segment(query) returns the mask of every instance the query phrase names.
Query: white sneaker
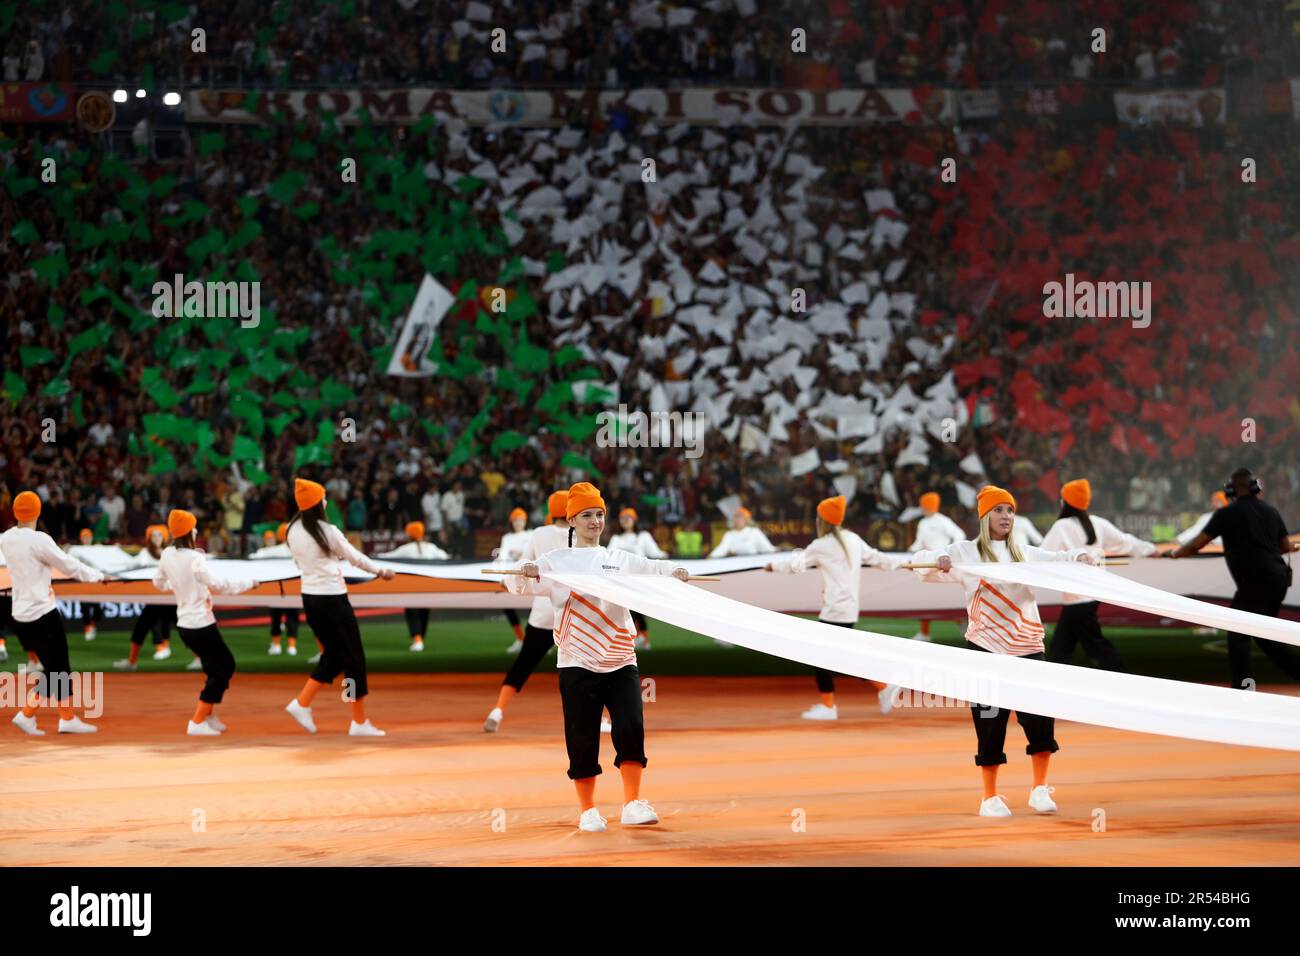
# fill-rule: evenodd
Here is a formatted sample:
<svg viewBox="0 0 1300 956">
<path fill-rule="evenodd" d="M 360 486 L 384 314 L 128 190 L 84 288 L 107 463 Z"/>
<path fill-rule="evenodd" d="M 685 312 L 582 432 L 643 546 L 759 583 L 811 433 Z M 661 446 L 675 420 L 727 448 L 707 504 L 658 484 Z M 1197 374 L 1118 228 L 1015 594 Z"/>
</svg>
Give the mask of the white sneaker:
<svg viewBox="0 0 1300 956">
<path fill-rule="evenodd" d="M 159 661 L 169 659 L 172 653 L 172 652 L 170 647 L 163 647 L 155 651 L 152 658 Z"/>
<path fill-rule="evenodd" d="M 273 656 L 278 656 L 282 654 L 282 646 L 278 643 L 272 643 L 268 649 L 268 655 Z"/>
<path fill-rule="evenodd" d="M 612 726 L 611 722 L 607 719 L 602 719 L 601 726 L 601 733 L 612 733 Z"/>
<path fill-rule="evenodd" d="M 219 732 L 224 732 L 228 727 L 214 715 L 210 715 L 203 721 Z"/>
<path fill-rule="evenodd" d="M 802 718 L 807 720 L 822 721 L 834 721 L 838 719 L 838 714 L 837 707 L 829 707 L 821 703 L 817 703 L 811 708 L 801 714 Z"/>
<path fill-rule="evenodd" d="M 606 826 L 607 820 L 600 815 L 598 808 L 593 807 L 585 811 L 581 814 L 578 827 L 581 831 L 590 832 L 604 832 L 607 828 Z"/>
<path fill-rule="evenodd" d="M 39 736 L 45 735 L 45 731 L 38 729 L 35 715 L 28 717 L 23 714 L 21 710 L 14 715 L 12 723 L 28 735 Z"/>
<path fill-rule="evenodd" d="M 297 656 L 298 651 L 296 645 L 290 645 L 287 647 L 286 652 L 289 656 Z"/>
<path fill-rule="evenodd" d="M 386 732 L 375 727 L 368 718 L 364 723 L 351 722 L 349 730 L 349 736 L 356 737 L 381 737 L 386 736 Z"/>
<path fill-rule="evenodd" d="M 411 643 L 409 649 L 412 652 L 422 652 L 425 648 L 423 640 L 416 640 Z"/>
<path fill-rule="evenodd" d="M 186 666 L 186 671 L 201 671 L 203 668 L 202 661 L 196 657 Z"/>
<path fill-rule="evenodd" d="M 307 663 L 311 664 L 315 664 L 319 662 L 321 658 L 322 654 L 318 652 L 318 653 L 310 658 L 308 658 Z"/>
<path fill-rule="evenodd" d="M 637 799 L 624 805 L 620 822 L 624 825 L 646 825 L 658 823 L 659 819 L 653 807 L 644 799 Z"/>
<path fill-rule="evenodd" d="M 121 671 L 136 671 L 138 668 L 138 664 L 130 661 L 129 659 L 121 659 L 113 663 L 113 669 Z"/>
<path fill-rule="evenodd" d="M 645 637 L 638 635 L 634 641 L 634 650 L 651 650 L 651 645 L 647 637 Z"/>
<path fill-rule="evenodd" d="M 99 730 L 97 726 L 89 724 L 74 716 L 71 720 L 60 719 L 58 727 L 58 733 L 91 734 L 95 733 Z"/>
<path fill-rule="evenodd" d="M 6 647 L 0 646 L 0 662 L 8 661 L 8 653 Z"/>
<path fill-rule="evenodd" d="M 1056 788 L 1045 785 L 1032 787 L 1028 804 L 1035 811 L 1041 813 L 1052 813 L 1057 811 L 1057 806 L 1050 796 Z"/>
<path fill-rule="evenodd" d="M 285 709 L 304 729 L 313 734 L 317 732 L 314 722 L 311 708 L 300 705 L 297 700 L 293 697 Z"/>
<path fill-rule="evenodd" d="M 982 801 L 979 811 L 980 817 L 1010 817 L 1012 814 L 1003 797 L 998 794 Z"/>
<path fill-rule="evenodd" d="M 220 731 L 207 722 L 196 723 L 192 720 L 188 722 L 187 731 L 187 735 L 196 736 L 220 736 Z"/>
<path fill-rule="evenodd" d="M 488 733 L 496 733 L 503 718 L 503 711 L 499 708 L 493 708 L 489 714 L 484 724 L 484 731 Z"/>
<path fill-rule="evenodd" d="M 898 685 L 894 684 L 890 684 L 877 693 L 881 714 L 887 714 L 898 704 L 898 696 L 902 688 Z"/>
<path fill-rule="evenodd" d="M 91 626 L 84 629 L 84 637 L 87 642 L 94 641 L 97 635 L 97 630 L 95 626 Z"/>
<path fill-rule="evenodd" d="M 931 642 L 931 636 L 922 631 L 918 631 L 910 638 L 913 640 L 925 642 Z"/>
<path fill-rule="evenodd" d="M 516 639 L 506 650 L 506 654 L 518 654 L 522 648 L 523 644 L 522 640 Z"/>
</svg>

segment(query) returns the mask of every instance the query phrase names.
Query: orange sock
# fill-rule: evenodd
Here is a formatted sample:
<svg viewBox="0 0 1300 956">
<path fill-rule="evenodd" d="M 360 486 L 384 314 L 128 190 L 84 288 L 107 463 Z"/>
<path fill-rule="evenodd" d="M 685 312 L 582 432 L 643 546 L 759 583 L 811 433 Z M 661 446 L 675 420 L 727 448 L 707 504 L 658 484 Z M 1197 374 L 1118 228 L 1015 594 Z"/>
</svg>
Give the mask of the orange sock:
<svg viewBox="0 0 1300 956">
<path fill-rule="evenodd" d="M 359 724 L 364 724 L 366 721 L 364 697 L 350 702 L 352 720 Z"/>
<path fill-rule="evenodd" d="M 288 646 L 292 648 L 296 648 L 297 641 L 296 637 L 287 637 Z"/>
<path fill-rule="evenodd" d="M 36 653 L 28 650 L 28 660 L 30 665 L 34 665 L 39 663 L 39 659 Z"/>
<path fill-rule="evenodd" d="M 499 693 L 496 704 L 496 708 L 504 711 L 508 703 L 518 692 L 512 685 L 503 684 Z"/>
<path fill-rule="evenodd" d="M 512 628 L 516 636 L 516 640 L 522 641 L 524 637 L 523 628 L 521 624 L 513 624 Z"/>
<path fill-rule="evenodd" d="M 212 704 L 201 701 L 199 701 L 191 721 L 197 724 L 203 723 L 206 718 L 212 714 L 213 708 Z"/>
<path fill-rule="evenodd" d="M 130 663 L 133 664 L 137 663 L 140 651 L 142 645 L 131 642 L 128 658 Z"/>
<path fill-rule="evenodd" d="M 984 791 L 984 799 L 988 799 L 996 795 L 997 789 L 997 779 L 999 767 L 995 766 L 985 766 L 981 767 Z"/>
<path fill-rule="evenodd" d="M 58 709 L 61 720 L 72 720 L 74 717 L 74 713 L 71 704 L 66 702 L 59 702 Z"/>
<path fill-rule="evenodd" d="M 595 803 L 594 794 L 595 796 L 596 778 L 594 777 L 574 779 L 575 787 L 579 801 L 581 811 L 585 811 L 594 807 Z"/>
<path fill-rule="evenodd" d="M 0 637 L 0 649 L 5 649 L 6 645 L 6 641 L 4 638 Z"/>
<path fill-rule="evenodd" d="M 324 649 L 322 644 L 317 638 L 316 643 L 318 648 L 318 652 L 322 654 Z"/>
<path fill-rule="evenodd" d="M 1033 771 L 1033 787 L 1041 786 L 1046 784 L 1048 769 L 1051 756 L 1051 752 L 1042 752 L 1031 755 L 1031 760 Z"/>
<path fill-rule="evenodd" d="M 930 635 L 930 620 L 922 620 L 920 623 L 920 633 L 926 636 Z"/>
<path fill-rule="evenodd" d="M 828 707 L 834 708 L 835 704 L 834 693 L 823 693 L 819 695 L 820 697 L 821 703 Z"/>
<path fill-rule="evenodd" d="M 169 648 L 169 643 L 170 643 L 168 639 L 165 639 L 157 645 L 157 650 L 165 650 Z"/>
<path fill-rule="evenodd" d="M 303 689 L 296 698 L 299 704 L 304 707 L 310 707 L 314 698 L 321 688 L 328 686 L 320 682 L 309 678 L 305 684 Z"/>
<path fill-rule="evenodd" d="M 644 766 L 638 762 L 626 761 L 619 768 L 621 773 L 624 793 L 624 803 L 628 803 L 634 800 L 638 799 L 642 774 Z"/>
<path fill-rule="evenodd" d="M 271 637 L 271 642 L 272 646 L 281 646 L 281 637 L 277 635 Z"/>
</svg>

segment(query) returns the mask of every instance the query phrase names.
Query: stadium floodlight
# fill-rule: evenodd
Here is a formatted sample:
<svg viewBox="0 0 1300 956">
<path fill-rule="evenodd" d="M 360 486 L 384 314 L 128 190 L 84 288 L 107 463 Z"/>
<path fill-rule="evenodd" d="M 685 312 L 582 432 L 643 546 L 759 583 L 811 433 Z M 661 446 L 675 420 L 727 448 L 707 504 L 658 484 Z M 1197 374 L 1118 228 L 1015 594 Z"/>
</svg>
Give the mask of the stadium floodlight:
<svg viewBox="0 0 1300 956">
<path fill-rule="evenodd" d="M 146 95 L 146 91 L 142 88 L 136 90 L 136 98 L 144 98 Z"/>
<path fill-rule="evenodd" d="M 125 89 L 118 89 L 113 92 L 112 98 L 114 102 L 121 103 L 127 102 L 128 94 Z"/>
<path fill-rule="evenodd" d="M 170 91 L 164 94 L 163 101 L 164 105 L 172 107 L 179 106 L 181 102 L 181 97 L 179 93 L 174 91 Z"/>
</svg>

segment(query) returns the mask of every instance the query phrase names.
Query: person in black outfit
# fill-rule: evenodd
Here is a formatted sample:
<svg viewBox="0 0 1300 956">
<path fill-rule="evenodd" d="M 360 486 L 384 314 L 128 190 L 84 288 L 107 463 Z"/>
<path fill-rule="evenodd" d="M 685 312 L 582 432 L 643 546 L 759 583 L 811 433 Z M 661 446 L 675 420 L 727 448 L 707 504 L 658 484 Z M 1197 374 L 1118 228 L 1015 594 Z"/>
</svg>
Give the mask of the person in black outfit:
<svg viewBox="0 0 1300 956">
<path fill-rule="evenodd" d="M 1290 565 L 1280 556 L 1300 549 L 1290 541 L 1285 523 L 1276 509 L 1260 500 L 1262 486 L 1247 468 L 1238 468 L 1223 489 L 1231 502 L 1216 511 L 1201 533 L 1192 542 L 1167 553 L 1173 559 L 1196 553 L 1215 538 L 1221 539 L 1228 568 L 1237 588 L 1230 607 L 1277 618 L 1291 581 Z M 1255 683 L 1251 671 L 1250 635 L 1229 632 L 1227 637 L 1232 687 L 1254 689 Z M 1294 679 L 1300 680 L 1300 657 L 1293 648 L 1266 639 L 1256 638 L 1264 654 L 1280 669 Z"/>
</svg>

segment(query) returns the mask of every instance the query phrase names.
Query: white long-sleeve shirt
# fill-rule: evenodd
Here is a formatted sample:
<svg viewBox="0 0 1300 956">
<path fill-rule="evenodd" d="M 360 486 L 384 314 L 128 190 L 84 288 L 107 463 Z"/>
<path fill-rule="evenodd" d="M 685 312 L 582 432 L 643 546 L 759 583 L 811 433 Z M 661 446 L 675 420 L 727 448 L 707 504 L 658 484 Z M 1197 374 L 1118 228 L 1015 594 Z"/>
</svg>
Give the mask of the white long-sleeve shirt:
<svg viewBox="0 0 1300 956">
<path fill-rule="evenodd" d="M 1075 517 L 1059 518 L 1044 537 L 1043 549 L 1056 551 L 1086 548 L 1100 563 L 1106 554 L 1150 556 L 1159 551 L 1155 545 L 1123 532 L 1106 519 L 1089 514 L 1096 536 L 1096 543 L 1090 547 L 1086 543 L 1086 534 L 1080 522 Z M 1063 594 L 1063 602 L 1068 605 L 1086 603 L 1095 599 L 1069 594 Z"/>
<path fill-rule="evenodd" d="M 503 535 L 495 561 L 514 564 L 520 561 L 531 537 L 531 531 L 510 532 Z"/>
<path fill-rule="evenodd" d="M 956 580 L 965 588 L 968 617 L 967 640 L 994 653 L 1025 656 L 1044 652 L 1044 629 L 1032 588 L 1024 585 L 1003 583 L 993 584 L 976 575 L 952 570 L 949 577 L 936 568 L 916 571 L 923 579 Z M 912 559 L 917 563 L 934 563 L 945 553 L 954 564 L 976 564 L 982 561 L 976 541 L 962 541 L 941 549 L 918 552 Z M 1026 561 L 1075 561 L 1088 550 L 1080 548 L 1069 551 L 1051 551 L 1024 544 L 1020 549 Z M 992 541 L 992 548 L 999 562 L 1011 562 L 1006 541 Z"/>
<path fill-rule="evenodd" d="M 774 572 L 799 573 L 815 567 L 821 571 L 823 578 L 823 607 L 819 616 L 822 621 L 833 623 L 855 623 L 860 615 L 860 599 L 861 567 L 865 565 L 883 568 L 888 570 L 896 568 L 905 560 L 901 557 L 892 557 L 873 548 L 852 531 L 841 530 L 840 536 L 846 547 L 842 547 L 833 534 L 827 534 L 814 540 L 807 548 L 795 552 L 791 557 L 773 563 Z"/>
<path fill-rule="evenodd" d="M 1190 544 L 1203 530 L 1215 513 L 1216 512 L 1212 511 L 1201 514 L 1194 524 L 1182 532 L 1179 533 L 1176 538 L 1178 544 L 1183 545 Z"/>
<path fill-rule="evenodd" d="M 728 529 L 719 544 L 710 552 L 709 557 L 714 558 L 772 553 L 777 550 L 762 531 L 754 525 L 748 525 L 742 529 Z"/>
<path fill-rule="evenodd" d="M 12 583 L 12 617 L 16 622 L 27 623 L 36 621 L 58 607 L 51 584 L 52 569 L 81 581 L 94 583 L 104 581 L 105 575 L 61 550 L 48 534 L 36 530 L 14 526 L 0 535 L 0 547 L 10 572 Z"/>
<path fill-rule="evenodd" d="M 1042 547 L 1044 540 L 1043 536 L 1029 518 L 1019 515 L 1015 515 L 1011 535 L 1021 547 L 1029 545 Z"/>
<path fill-rule="evenodd" d="M 557 667 L 579 667 L 598 673 L 609 673 L 637 662 L 634 646 L 636 635 L 635 625 L 628 609 L 592 596 L 580 594 L 544 577 L 537 581 L 520 575 L 508 577 L 507 587 L 516 594 L 547 594 L 558 618 L 554 631 L 557 648 Z M 648 559 L 626 551 L 610 550 L 604 547 L 566 548 L 546 553 L 535 560 L 541 574 L 560 572 L 578 573 L 671 575 L 674 566 L 671 562 Z"/>
<path fill-rule="evenodd" d="M 553 524 L 538 527 L 529 532 L 529 538 L 519 561 L 535 561 L 543 555 L 555 550 L 568 547 L 568 526 Z M 527 622 L 529 626 L 545 630 L 553 630 L 555 623 L 554 610 L 549 596 L 539 596 L 534 599 Z"/>
<path fill-rule="evenodd" d="M 961 527 L 944 514 L 937 512 L 921 518 L 917 524 L 916 537 L 909 550 L 913 552 L 924 550 L 932 550 L 942 548 L 959 541 L 966 540 L 967 536 Z"/>
<path fill-rule="evenodd" d="M 248 556 L 251 559 L 288 558 L 292 556 L 287 543 L 279 543 L 277 544 L 263 547 L 256 550 Z"/>
<path fill-rule="evenodd" d="M 655 559 L 666 559 L 669 555 L 660 548 L 652 535 L 647 531 L 623 533 L 612 536 L 608 545 L 611 550 L 622 550 L 645 557 Z"/>
<path fill-rule="evenodd" d="M 450 556 L 445 551 L 428 541 L 410 541 L 388 552 L 376 556 L 387 559 L 413 558 L 428 560 L 444 560 Z"/>
<path fill-rule="evenodd" d="M 179 628 L 200 629 L 216 623 L 210 593 L 235 594 L 252 589 L 259 583 L 252 579 L 236 580 L 225 580 L 214 577 L 207 567 L 204 552 L 196 549 L 171 546 L 164 550 L 152 582 L 154 587 L 163 592 L 174 592 L 177 600 L 177 624 Z"/>
<path fill-rule="evenodd" d="M 330 547 L 330 553 L 324 553 L 299 520 L 290 525 L 286 538 L 292 557 L 301 574 L 301 594 L 328 595 L 347 594 L 347 589 L 340 562 L 345 561 L 371 574 L 378 575 L 383 571 L 375 562 L 353 547 L 336 527 L 324 521 L 320 526 Z"/>
</svg>

